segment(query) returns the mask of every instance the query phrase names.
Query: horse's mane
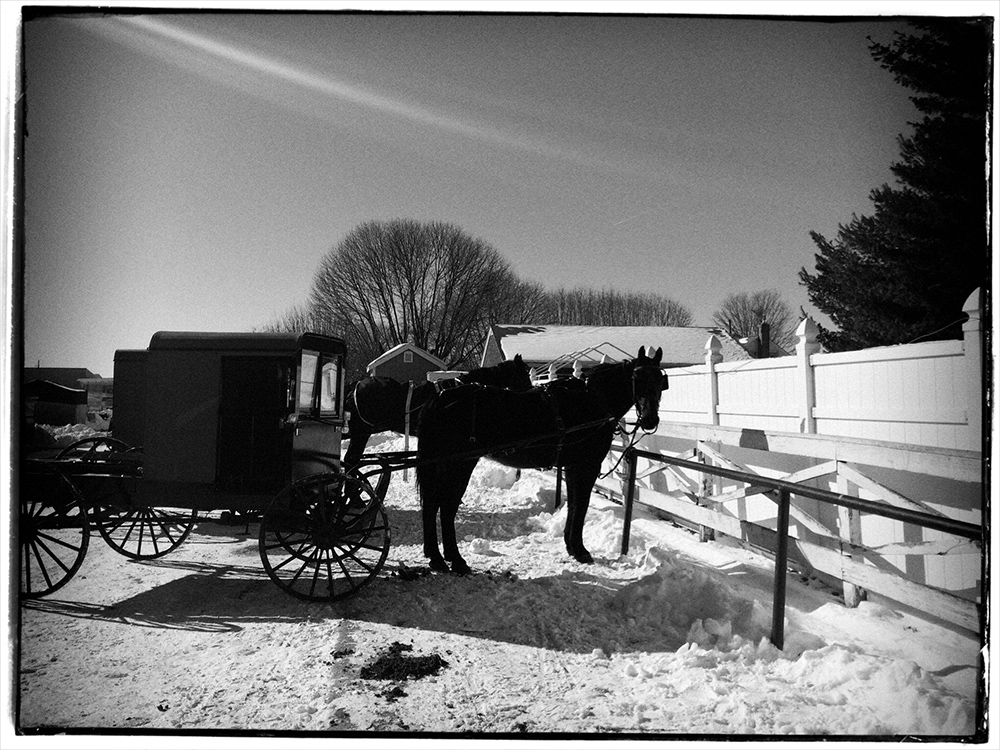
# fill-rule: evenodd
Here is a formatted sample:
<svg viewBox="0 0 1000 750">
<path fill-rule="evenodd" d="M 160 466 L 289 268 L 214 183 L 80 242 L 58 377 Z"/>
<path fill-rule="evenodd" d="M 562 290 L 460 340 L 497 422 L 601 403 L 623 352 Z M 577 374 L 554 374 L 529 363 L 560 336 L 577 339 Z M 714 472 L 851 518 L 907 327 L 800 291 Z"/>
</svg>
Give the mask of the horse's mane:
<svg viewBox="0 0 1000 750">
<path fill-rule="evenodd" d="M 618 362 L 604 362 L 600 363 L 593 368 L 586 374 L 585 379 L 588 380 L 596 375 L 599 379 L 602 375 L 609 374 L 613 371 L 620 369 L 626 369 L 626 367 L 634 365 L 634 360 L 623 360 Z"/>
</svg>

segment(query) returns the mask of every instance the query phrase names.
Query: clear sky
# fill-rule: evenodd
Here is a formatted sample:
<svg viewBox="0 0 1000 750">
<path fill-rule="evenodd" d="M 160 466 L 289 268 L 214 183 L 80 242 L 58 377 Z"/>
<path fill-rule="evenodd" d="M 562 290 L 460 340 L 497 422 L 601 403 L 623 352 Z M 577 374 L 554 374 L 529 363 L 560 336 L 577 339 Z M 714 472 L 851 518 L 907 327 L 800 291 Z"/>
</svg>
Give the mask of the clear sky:
<svg viewBox="0 0 1000 750">
<path fill-rule="evenodd" d="M 84 367 L 111 377 L 116 348 L 145 348 L 156 330 L 251 330 L 306 300 L 317 264 L 350 230 L 366 220 L 444 220 L 493 245 L 522 277 L 552 288 L 578 286 L 660 293 L 690 308 L 696 325 L 706 325 L 726 294 L 777 288 L 796 313 L 800 306 L 823 322 L 798 281 L 799 268 L 815 269 L 811 229 L 830 237 L 855 214 L 871 213 L 870 190 L 893 179 L 889 167 L 899 156 L 897 138 L 917 116 L 906 91 L 869 57 L 866 36 L 888 43 L 902 19 L 853 16 L 826 23 L 814 18 L 520 15 L 201 13 L 171 13 L 33 19 L 23 26 L 26 91 L 24 352 L 27 365 Z M 646 3 L 647 10 L 670 9 L 669 4 Z M 915 13 L 934 9 L 912 2 Z"/>
</svg>

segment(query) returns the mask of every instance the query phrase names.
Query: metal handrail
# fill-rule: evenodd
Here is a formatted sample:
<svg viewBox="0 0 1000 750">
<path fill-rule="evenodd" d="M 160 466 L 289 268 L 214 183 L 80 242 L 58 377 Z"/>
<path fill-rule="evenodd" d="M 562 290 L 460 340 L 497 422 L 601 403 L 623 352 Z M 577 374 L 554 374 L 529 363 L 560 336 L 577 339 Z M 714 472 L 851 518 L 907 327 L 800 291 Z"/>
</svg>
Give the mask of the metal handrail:
<svg viewBox="0 0 1000 750">
<path fill-rule="evenodd" d="M 793 494 L 933 529 L 976 541 L 982 541 L 983 531 L 981 526 L 859 498 L 748 472 L 705 464 L 631 447 L 624 450 L 628 468 L 627 487 L 624 506 L 624 526 L 622 540 L 622 555 L 628 552 L 630 526 L 633 512 L 638 459 L 642 458 L 765 487 L 778 491 L 777 546 L 775 553 L 775 578 L 772 614 L 771 642 L 778 649 L 783 649 L 783 634 L 790 499 Z"/>
</svg>

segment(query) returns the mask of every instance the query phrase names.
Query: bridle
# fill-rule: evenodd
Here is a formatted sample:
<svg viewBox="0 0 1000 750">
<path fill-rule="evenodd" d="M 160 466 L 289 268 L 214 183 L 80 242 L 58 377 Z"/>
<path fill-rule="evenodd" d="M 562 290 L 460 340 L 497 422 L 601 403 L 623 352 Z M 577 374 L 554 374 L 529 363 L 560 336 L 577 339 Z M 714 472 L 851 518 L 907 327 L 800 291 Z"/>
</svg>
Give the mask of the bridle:
<svg viewBox="0 0 1000 750">
<path fill-rule="evenodd" d="M 637 420 L 633 434 L 638 430 L 639 423 L 642 417 L 640 413 L 640 395 L 638 394 L 637 383 L 640 371 L 650 371 L 655 370 L 660 380 L 664 377 L 658 364 L 654 363 L 633 365 L 632 382 L 632 403 L 636 410 Z M 653 430 L 644 430 L 648 435 Z M 643 393 L 641 398 L 646 398 L 647 394 Z M 662 383 L 660 389 L 662 393 Z"/>
<path fill-rule="evenodd" d="M 633 366 L 632 379 L 632 403 L 637 413 L 637 419 L 630 430 L 626 429 L 628 423 L 623 420 L 616 424 L 616 433 L 622 436 L 624 445 L 617 462 L 606 472 L 601 474 L 600 478 L 606 478 L 616 471 L 630 450 L 642 437 L 639 433 L 641 418 L 639 407 L 639 399 L 638 390 L 636 386 L 640 370 L 650 370 L 655 369 L 664 378 L 657 363 L 652 363 L 637 365 L 632 361 Z M 656 430 L 647 430 L 643 427 L 643 435 L 651 434 Z"/>
</svg>

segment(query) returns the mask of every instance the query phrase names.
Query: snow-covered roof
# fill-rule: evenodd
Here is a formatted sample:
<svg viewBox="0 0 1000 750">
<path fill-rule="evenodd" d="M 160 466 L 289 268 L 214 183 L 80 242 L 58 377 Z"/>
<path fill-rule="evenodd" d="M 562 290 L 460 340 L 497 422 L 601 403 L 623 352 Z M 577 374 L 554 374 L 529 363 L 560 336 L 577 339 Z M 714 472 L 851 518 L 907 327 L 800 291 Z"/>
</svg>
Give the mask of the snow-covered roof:
<svg viewBox="0 0 1000 750">
<path fill-rule="evenodd" d="M 571 363 L 576 358 L 597 362 L 606 354 L 611 361 L 633 358 L 641 345 L 648 349 L 663 348 L 663 366 L 680 366 L 705 363 L 705 345 L 713 334 L 721 341 L 723 361 L 746 360 L 751 358 L 748 352 L 736 341 L 719 329 L 707 327 L 606 326 L 520 325 L 493 325 L 490 334 L 505 359 L 511 359 L 519 353 L 528 364 L 559 362 Z"/>
<path fill-rule="evenodd" d="M 407 342 L 393 347 L 369 363 L 366 367 L 370 370 L 384 363 L 393 359 L 405 351 L 411 351 L 418 356 L 434 365 L 438 369 L 446 369 L 446 363 L 432 354 L 411 343 Z"/>
</svg>

